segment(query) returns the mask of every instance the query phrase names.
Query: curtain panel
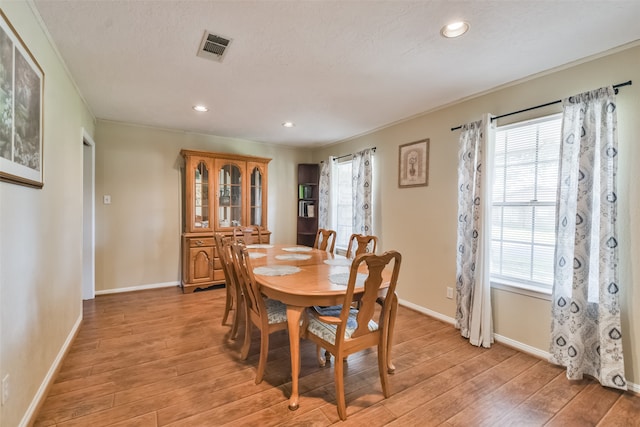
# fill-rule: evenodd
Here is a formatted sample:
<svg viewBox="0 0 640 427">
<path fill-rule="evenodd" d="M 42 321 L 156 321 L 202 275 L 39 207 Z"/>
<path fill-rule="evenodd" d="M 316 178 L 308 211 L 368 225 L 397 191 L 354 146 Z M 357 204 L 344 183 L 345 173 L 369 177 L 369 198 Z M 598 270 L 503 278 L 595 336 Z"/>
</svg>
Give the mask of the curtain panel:
<svg viewBox="0 0 640 427">
<path fill-rule="evenodd" d="M 550 362 L 566 367 L 568 379 L 582 379 L 584 374 L 597 378 L 602 385 L 627 390 L 627 384 L 625 380 L 620 315 L 618 269 L 618 240 L 616 227 L 617 205 L 616 175 L 617 171 L 617 118 L 615 92 L 611 86 L 569 97 L 563 101 L 563 120 L 556 228 L 556 238 L 550 354 Z"/>
<path fill-rule="evenodd" d="M 331 198 L 332 190 L 332 182 L 334 158 L 331 155 L 328 159 L 321 163 L 320 167 L 318 211 L 318 226 L 322 229 L 331 229 L 333 222 L 332 215 L 332 202 Z"/>
<path fill-rule="evenodd" d="M 353 154 L 352 163 L 353 195 L 354 197 L 353 211 L 354 215 L 352 232 L 357 234 L 368 235 L 373 234 L 372 225 L 372 149 L 367 149 Z"/>
<path fill-rule="evenodd" d="M 458 184 L 458 214 L 456 275 L 457 279 L 456 290 L 456 328 L 460 329 L 462 336 L 469 339 L 470 343 L 477 346 L 489 347 L 493 341 L 493 329 L 491 308 L 490 267 L 491 223 L 491 202 L 493 150 L 491 119 L 489 114 L 484 114 L 482 120 L 462 126 L 459 143 Z"/>
</svg>

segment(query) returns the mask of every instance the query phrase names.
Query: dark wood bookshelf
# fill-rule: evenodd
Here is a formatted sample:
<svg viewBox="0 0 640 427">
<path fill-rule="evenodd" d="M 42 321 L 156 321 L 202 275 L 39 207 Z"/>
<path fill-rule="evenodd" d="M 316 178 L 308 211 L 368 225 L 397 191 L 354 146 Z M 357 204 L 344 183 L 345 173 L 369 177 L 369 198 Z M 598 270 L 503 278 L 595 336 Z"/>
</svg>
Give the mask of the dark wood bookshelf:
<svg viewBox="0 0 640 427">
<path fill-rule="evenodd" d="M 318 227 L 319 175 L 319 164 L 298 164 L 298 185 L 297 189 L 298 193 L 297 236 L 297 245 L 313 246 Z"/>
</svg>

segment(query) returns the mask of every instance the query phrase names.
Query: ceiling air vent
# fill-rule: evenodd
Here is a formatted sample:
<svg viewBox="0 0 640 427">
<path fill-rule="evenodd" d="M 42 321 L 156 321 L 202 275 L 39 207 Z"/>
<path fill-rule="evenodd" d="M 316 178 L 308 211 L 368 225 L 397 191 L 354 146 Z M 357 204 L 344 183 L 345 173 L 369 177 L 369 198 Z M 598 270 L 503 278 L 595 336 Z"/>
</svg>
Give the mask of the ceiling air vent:
<svg viewBox="0 0 640 427">
<path fill-rule="evenodd" d="M 229 45 L 231 40 L 212 33 L 205 30 L 197 55 L 201 57 L 221 62 Z"/>
</svg>

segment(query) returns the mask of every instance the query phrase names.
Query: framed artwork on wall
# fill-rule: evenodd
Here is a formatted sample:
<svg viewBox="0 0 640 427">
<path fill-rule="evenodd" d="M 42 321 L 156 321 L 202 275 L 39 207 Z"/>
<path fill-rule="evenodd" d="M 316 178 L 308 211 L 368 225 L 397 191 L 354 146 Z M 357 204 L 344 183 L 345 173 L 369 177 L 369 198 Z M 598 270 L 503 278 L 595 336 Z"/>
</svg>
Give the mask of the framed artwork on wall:
<svg viewBox="0 0 640 427">
<path fill-rule="evenodd" d="M 2 10 L 0 10 L 0 179 L 18 184 L 41 188 L 43 184 L 43 116 L 44 72 Z"/>
<path fill-rule="evenodd" d="M 429 148 L 429 139 L 424 139 L 399 146 L 399 169 L 398 184 L 400 188 L 423 186 L 428 186 Z"/>
</svg>

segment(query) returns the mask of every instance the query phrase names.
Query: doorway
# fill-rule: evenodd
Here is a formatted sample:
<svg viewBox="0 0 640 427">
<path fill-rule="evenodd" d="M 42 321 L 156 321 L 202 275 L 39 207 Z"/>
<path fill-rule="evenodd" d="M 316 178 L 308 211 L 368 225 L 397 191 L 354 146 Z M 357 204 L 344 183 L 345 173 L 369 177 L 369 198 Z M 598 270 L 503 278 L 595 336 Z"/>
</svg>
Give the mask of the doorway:
<svg viewBox="0 0 640 427">
<path fill-rule="evenodd" d="M 83 148 L 83 234 L 82 267 L 82 299 L 86 300 L 95 298 L 95 143 L 88 133 L 83 128 L 83 136 L 82 140 Z"/>
</svg>

